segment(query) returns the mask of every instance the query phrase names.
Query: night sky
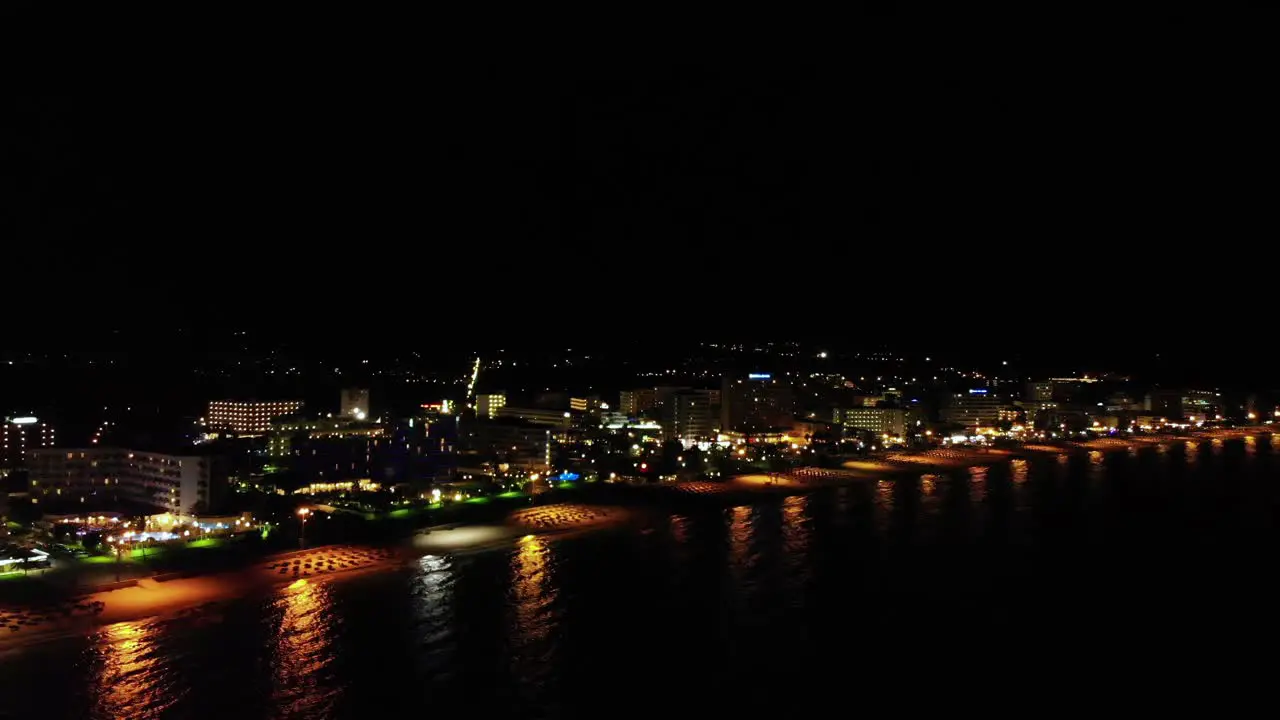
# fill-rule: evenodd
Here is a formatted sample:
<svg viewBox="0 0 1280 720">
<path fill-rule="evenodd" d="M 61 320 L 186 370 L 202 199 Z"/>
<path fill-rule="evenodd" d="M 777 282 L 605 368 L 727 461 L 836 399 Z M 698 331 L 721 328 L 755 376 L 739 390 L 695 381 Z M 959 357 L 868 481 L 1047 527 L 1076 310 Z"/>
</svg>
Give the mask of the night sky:
<svg viewBox="0 0 1280 720">
<path fill-rule="evenodd" d="M 338 76 L 270 71 L 174 90 L 17 98 L 3 118 L 3 192 L 10 202 L 6 282 L 42 296 L 9 327 L 17 340 L 40 343 L 55 323 L 287 326 L 301 335 L 345 324 L 399 343 L 414 325 L 457 337 L 582 337 L 626 343 L 629 330 L 697 336 L 712 330 L 775 337 L 841 335 L 925 346 L 980 337 L 1000 346 L 1044 349 L 1092 342 L 1138 358 L 1157 346 L 1208 363 L 1200 349 L 1261 347 L 1277 315 L 1258 299 L 1271 289 L 1250 279 L 1250 268 L 1265 267 L 1270 215 L 1266 179 L 1276 156 L 1267 100 L 1244 57 L 1191 43 L 1195 24 L 1176 19 L 1140 32 L 1142 43 L 1091 44 L 1064 34 L 1046 48 L 1030 37 L 999 46 L 950 37 L 889 21 L 880 33 L 859 32 L 846 56 L 807 63 L 753 62 L 613 68 L 604 63 L 554 67 L 523 63 L 442 67 L 409 83 L 404 72 Z"/>
</svg>

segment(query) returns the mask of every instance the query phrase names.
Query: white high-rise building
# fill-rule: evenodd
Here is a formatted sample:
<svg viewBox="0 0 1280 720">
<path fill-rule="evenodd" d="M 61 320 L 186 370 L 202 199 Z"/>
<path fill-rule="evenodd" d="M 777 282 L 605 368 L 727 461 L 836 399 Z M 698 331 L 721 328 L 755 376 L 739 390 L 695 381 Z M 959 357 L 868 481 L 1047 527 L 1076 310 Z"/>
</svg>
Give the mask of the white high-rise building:
<svg viewBox="0 0 1280 720">
<path fill-rule="evenodd" d="M 201 505 L 208 507 L 216 503 L 226 486 L 226 475 L 216 457 L 175 455 L 110 447 L 86 448 L 44 448 L 31 451 L 29 493 L 51 499 L 58 498 L 68 502 L 102 504 L 126 500 L 176 513 L 186 513 Z"/>
</svg>

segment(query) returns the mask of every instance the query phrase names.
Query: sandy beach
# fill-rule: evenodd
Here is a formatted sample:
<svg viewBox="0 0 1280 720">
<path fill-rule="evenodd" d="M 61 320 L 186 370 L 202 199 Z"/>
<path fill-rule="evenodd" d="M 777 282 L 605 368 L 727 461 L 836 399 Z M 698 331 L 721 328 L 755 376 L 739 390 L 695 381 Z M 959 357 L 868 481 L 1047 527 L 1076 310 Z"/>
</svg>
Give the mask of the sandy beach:
<svg viewBox="0 0 1280 720">
<path fill-rule="evenodd" d="M 558 535 L 617 526 L 631 516 L 624 508 L 558 504 L 524 509 L 511 514 L 503 524 L 452 526 L 429 529 L 414 536 L 407 544 L 394 547 L 334 545 L 277 554 L 243 570 L 170 579 L 142 578 L 131 587 L 102 591 L 43 606 L 0 605 L 0 649 L 72 634 L 93 632 L 97 627 L 156 616 L 180 614 L 260 592 L 301 583 L 336 581 L 370 572 L 378 572 L 400 567 L 409 559 L 420 555 L 482 550 L 509 545 L 528 535 Z"/>
<path fill-rule="evenodd" d="M 618 507 L 560 503 L 523 509 L 510 514 L 503 523 L 456 526 L 443 526 L 422 531 L 412 538 L 412 548 L 419 553 L 442 554 L 453 552 L 483 550 L 508 544 L 528 535 L 560 535 L 620 526 L 631 518 L 631 511 Z"/>
<path fill-rule="evenodd" d="M 397 567 L 401 560 L 392 549 L 337 545 L 279 554 L 243 570 L 169 579 L 143 578 L 130 587 L 97 592 L 43 606 L 0 606 L 0 622 L 8 629 L 0 638 L 0 647 L 70 634 L 93 631 L 96 627 L 155 616 L 178 614 L 213 604 L 268 590 L 273 587 L 325 576 L 335 578 Z"/>
</svg>

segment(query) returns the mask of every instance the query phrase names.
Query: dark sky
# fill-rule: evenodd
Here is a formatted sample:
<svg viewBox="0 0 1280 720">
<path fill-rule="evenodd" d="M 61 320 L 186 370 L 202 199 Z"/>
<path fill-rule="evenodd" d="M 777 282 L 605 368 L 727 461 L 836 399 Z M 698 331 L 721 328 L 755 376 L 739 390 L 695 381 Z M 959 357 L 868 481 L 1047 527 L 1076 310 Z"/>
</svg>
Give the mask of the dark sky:
<svg viewBox="0 0 1280 720">
<path fill-rule="evenodd" d="M 1251 272 L 1269 265 L 1271 175 L 1276 159 L 1274 118 L 1246 39 L 1234 45 L 1178 17 L 1093 38 L 1065 33 L 1000 42 L 896 22 L 852 34 L 846 50 L 806 62 L 768 59 L 687 64 L 454 63 L 422 72 L 309 72 L 287 65 L 139 91 L 17 98 L 3 118 L 4 158 L 0 190 L 11 203 L 7 279 L 18 290 L 41 290 L 51 302 L 22 315 L 30 327 L 68 320 L 113 323 L 271 323 L 323 329 L 337 323 L 381 330 L 432 320 L 455 333 L 616 337 L 623 326 L 685 330 L 716 327 L 772 334 L 864 334 L 885 340 L 980 335 L 1012 346 L 1102 340 L 1125 344 L 1214 345 L 1230 333 L 1252 345 L 1259 321 Z"/>
</svg>

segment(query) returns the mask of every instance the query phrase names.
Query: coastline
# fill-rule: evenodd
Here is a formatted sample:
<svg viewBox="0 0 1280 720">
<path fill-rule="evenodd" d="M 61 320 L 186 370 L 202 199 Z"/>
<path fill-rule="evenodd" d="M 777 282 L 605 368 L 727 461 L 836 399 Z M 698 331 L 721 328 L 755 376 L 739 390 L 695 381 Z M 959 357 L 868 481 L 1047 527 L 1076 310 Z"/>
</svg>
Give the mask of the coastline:
<svg viewBox="0 0 1280 720">
<path fill-rule="evenodd" d="M 582 513 L 583 521 L 539 528 L 510 521 L 498 524 L 457 525 L 451 524 L 427 528 L 392 546 L 329 545 L 277 553 L 243 569 L 185 576 L 162 580 L 155 577 L 141 578 L 128 587 L 87 592 L 74 598 L 75 607 L 87 609 L 56 618 L 60 606 L 30 607 L 10 611 L 18 615 L 43 618 L 36 624 L 0 635 L 0 653 L 81 634 L 89 635 L 108 625 L 154 618 L 176 616 L 234 600 L 316 582 L 338 582 L 365 575 L 397 570 L 426 555 L 480 553 L 508 547 L 527 537 L 564 538 L 621 526 L 633 515 L 622 508 L 598 508 L 565 504 L 541 507 L 545 510 Z"/>
<path fill-rule="evenodd" d="M 128 587 L 100 588 L 56 602 L 7 607 L 0 605 L 0 615 L 18 619 L 17 630 L 0 626 L 0 652 L 79 634 L 91 634 L 110 624 L 177 615 L 260 593 L 276 592 L 298 581 L 315 582 L 339 581 L 363 575 L 396 570 L 423 556 L 481 553 L 509 547 L 527 537 L 565 538 L 628 525 L 644 508 L 570 503 L 559 503 L 518 510 L 501 522 L 468 524 L 452 523 L 420 529 L 407 538 L 390 545 L 329 545 L 271 554 L 244 568 L 229 571 L 183 573 L 132 580 Z M 1124 452 L 1139 447 L 1184 442 L 1210 442 L 1224 436 L 1218 432 L 1185 435 L 1105 438 L 1101 441 L 1030 445 L 986 450 L 950 449 L 945 453 L 895 454 L 886 457 L 846 462 L 840 469 L 800 468 L 788 473 L 745 475 L 722 482 L 697 481 L 649 486 L 642 493 L 657 491 L 669 499 L 692 498 L 721 504 L 751 502 L 753 498 L 798 494 L 875 480 L 893 480 L 931 471 L 961 469 L 1035 456 L 1092 452 Z M 1248 437 L 1238 431 L 1232 436 Z M 1269 431 L 1248 434 L 1273 434 Z"/>
</svg>

